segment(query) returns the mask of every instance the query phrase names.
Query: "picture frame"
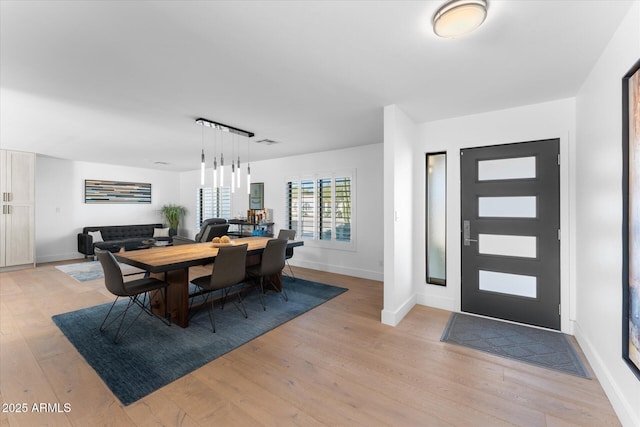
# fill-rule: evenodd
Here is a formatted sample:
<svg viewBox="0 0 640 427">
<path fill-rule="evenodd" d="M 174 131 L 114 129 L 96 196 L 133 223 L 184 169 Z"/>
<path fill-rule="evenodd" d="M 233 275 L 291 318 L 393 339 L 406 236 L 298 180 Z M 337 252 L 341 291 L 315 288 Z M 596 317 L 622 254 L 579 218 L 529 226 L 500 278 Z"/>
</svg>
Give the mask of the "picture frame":
<svg viewBox="0 0 640 427">
<path fill-rule="evenodd" d="M 250 187 L 249 202 L 249 209 L 264 209 L 264 183 L 251 183 Z"/>
<path fill-rule="evenodd" d="M 151 204 L 151 183 L 143 183 L 86 179 L 84 182 L 84 204 Z"/>
<path fill-rule="evenodd" d="M 622 349 L 622 357 L 640 381 L 640 58 L 622 78 L 622 113 L 623 178 L 623 264 Z"/>
</svg>

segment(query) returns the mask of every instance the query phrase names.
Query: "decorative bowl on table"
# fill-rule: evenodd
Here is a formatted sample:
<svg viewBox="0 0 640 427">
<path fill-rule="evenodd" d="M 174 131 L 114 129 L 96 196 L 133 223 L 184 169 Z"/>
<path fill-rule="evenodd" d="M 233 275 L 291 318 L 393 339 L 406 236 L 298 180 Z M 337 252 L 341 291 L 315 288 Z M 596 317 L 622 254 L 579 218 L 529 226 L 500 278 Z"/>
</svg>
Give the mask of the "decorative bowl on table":
<svg viewBox="0 0 640 427">
<path fill-rule="evenodd" d="M 154 245 L 156 241 L 152 238 L 150 239 L 146 239 L 141 242 L 143 246 L 150 247 Z"/>
<path fill-rule="evenodd" d="M 235 244 L 227 235 L 220 237 L 214 237 L 211 242 L 211 246 L 214 247 L 221 247 L 232 246 Z"/>
</svg>

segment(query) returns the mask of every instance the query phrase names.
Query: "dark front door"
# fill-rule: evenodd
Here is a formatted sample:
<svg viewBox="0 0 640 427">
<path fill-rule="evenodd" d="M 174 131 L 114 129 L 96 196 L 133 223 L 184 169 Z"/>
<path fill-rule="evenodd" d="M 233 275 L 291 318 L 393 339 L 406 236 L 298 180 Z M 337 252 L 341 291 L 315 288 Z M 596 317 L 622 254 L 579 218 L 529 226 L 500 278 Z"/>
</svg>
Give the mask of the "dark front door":
<svg viewBox="0 0 640 427">
<path fill-rule="evenodd" d="M 462 311 L 560 330 L 560 284 L 559 139 L 554 139 L 461 150 L 462 276 Z"/>
</svg>

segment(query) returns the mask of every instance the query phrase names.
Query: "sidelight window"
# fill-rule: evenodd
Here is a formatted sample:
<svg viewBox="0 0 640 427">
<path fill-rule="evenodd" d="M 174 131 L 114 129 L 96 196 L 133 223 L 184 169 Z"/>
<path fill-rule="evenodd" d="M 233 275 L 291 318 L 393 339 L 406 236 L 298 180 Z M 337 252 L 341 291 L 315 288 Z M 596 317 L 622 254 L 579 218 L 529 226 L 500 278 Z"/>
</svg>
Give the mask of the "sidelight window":
<svg viewBox="0 0 640 427">
<path fill-rule="evenodd" d="M 426 158 L 426 239 L 426 283 L 446 286 L 446 153 L 427 153 Z"/>
</svg>

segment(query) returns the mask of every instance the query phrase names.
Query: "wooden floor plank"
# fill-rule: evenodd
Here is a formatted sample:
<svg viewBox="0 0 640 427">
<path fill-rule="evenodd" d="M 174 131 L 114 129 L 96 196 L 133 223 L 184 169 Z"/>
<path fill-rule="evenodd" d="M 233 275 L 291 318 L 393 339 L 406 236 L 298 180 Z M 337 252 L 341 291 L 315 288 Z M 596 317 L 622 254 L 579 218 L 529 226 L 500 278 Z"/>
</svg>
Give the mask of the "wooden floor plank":
<svg viewBox="0 0 640 427">
<path fill-rule="evenodd" d="M 185 426 L 224 425 L 305 426 L 338 425 L 547 426 L 594 425 L 615 426 L 620 424 L 597 379 L 583 379 L 440 342 L 440 337 L 451 312 L 417 305 L 396 328 L 380 324 L 383 288 L 381 282 L 293 267 L 297 277 L 349 288 L 349 291 L 187 375 L 124 408 L 51 320 L 52 315 L 113 301 L 113 296 L 105 289 L 102 278 L 80 283 L 54 267 L 63 263 L 42 264 L 38 268 L 0 273 L 0 395 L 2 402 L 49 403 L 71 404 L 69 413 L 0 414 L 0 427 L 43 425 L 99 426 L 104 425 L 168 425 Z M 191 268 L 191 278 L 210 273 L 211 266 Z M 290 298 L 295 298 L 295 282 L 287 288 Z"/>
</svg>

